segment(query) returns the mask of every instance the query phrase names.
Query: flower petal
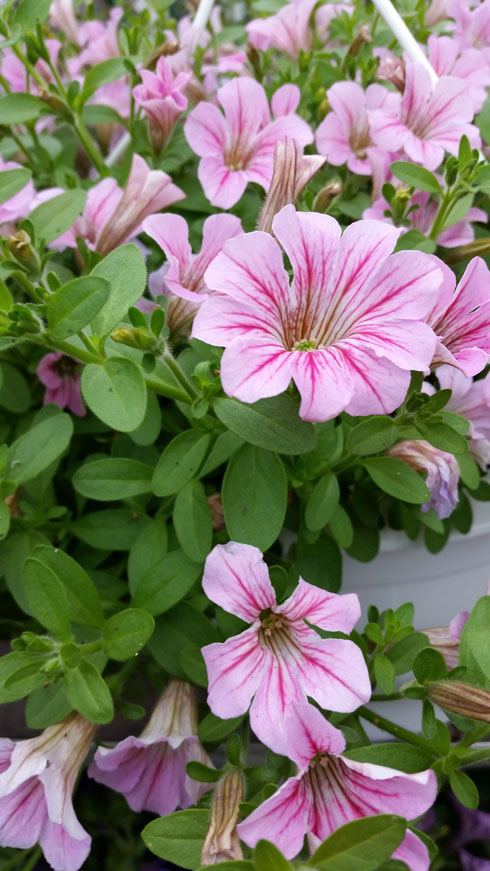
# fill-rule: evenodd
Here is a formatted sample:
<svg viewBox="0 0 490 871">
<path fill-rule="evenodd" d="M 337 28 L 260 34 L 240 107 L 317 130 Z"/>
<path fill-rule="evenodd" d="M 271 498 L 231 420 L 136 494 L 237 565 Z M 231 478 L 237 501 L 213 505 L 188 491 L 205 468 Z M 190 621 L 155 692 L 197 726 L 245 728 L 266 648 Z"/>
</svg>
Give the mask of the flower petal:
<svg viewBox="0 0 490 871">
<path fill-rule="evenodd" d="M 261 611 L 275 606 L 276 598 L 261 551 L 254 546 L 232 542 L 225 545 L 217 545 L 207 557 L 202 582 L 203 589 L 209 599 L 227 611 L 250 623 L 257 619 Z"/>
<path fill-rule="evenodd" d="M 218 90 L 217 97 L 220 104 L 224 109 L 229 130 L 233 141 L 239 140 L 245 147 L 262 125 L 267 124 L 270 120 L 269 108 L 264 88 L 254 79 L 249 76 L 241 76 L 231 80 Z"/>
<path fill-rule="evenodd" d="M 246 712 L 261 679 L 265 658 L 265 652 L 258 643 L 258 627 L 254 625 L 240 635 L 230 638 L 226 642 L 207 645 L 201 651 L 207 667 L 209 684 L 208 705 L 215 715 L 224 719 L 240 716 Z"/>
<path fill-rule="evenodd" d="M 222 155 L 226 140 L 226 126 L 224 118 L 218 107 L 206 101 L 202 101 L 190 112 L 184 124 L 184 133 L 189 145 L 196 154 L 202 157 Z"/>
<path fill-rule="evenodd" d="M 365 815 L 383 813 L 393 813 L 404 817 L 408 820 L 415 819 L 429 809 L 435 800 L 437 792 L 437 777 L 431 769 L 414 774 L 407 774 L 385 766 L 351 760 L 346 757 L 342 757 L 341 763 L 345 788 L 354 796 Z"/>
<path fill-rule="evenodd" d="M 344 364 L 349 374 L 351 386 L 351 398 L 345 409 L 350 415 L 386 414 L 391 413 L 402 404 L 406 395 L 410 380 L 410 373 L 406 370 L 401 369 L 389 360 L 375 356 L 366 346 L 362 339 L 358 342 L 354 335 L 351 339 L 340 342 L 339 347 L 342 352 Z"/>
<path fill-rule="evenodd" d="M 305 703 L 305 695 L 300 681 L 303 655 L 301 650 L 301 660 L 287 656 L 278 657 L 270 651 L 264 649 L 265 658 L 263 673 L 254 699 L 250 709 L 250 725 L 260 741 L 275 752 L 283 755 L 287 753 L 285 733 L 284 729 L 286 712 L 293 703 Z"/>
<path fill-rule="evenodd" d="M 40 842 L 46 861 L 56 871 L 77 871 L 83 864 L 90 853 L 91 845 L 91 837 L 85 833 L 85 837 L 81 839 L 74 838 L 59 824 L 48 822 L 41 834 Z"/>
<path fill-rule="evenodd" d="M 336 711 L 351 712 L 369 700 L 371 693 L 371 686 L 366 665 L 360 648 L 352 641 L 340 639 L 327 639 L 311 640 L 301 637 L 302 658 L 297 664 L 300 670 L 299 681 L 306 696 L 313 698 L 323 708 Z"/>
<path fill-rule="evenodd" d="M 294 761 L 299 769 L 307 769 L 314 758 L 317 754 L 326 752 L 334 754 L 342 753 L 346 745 L 345 739 L 341 731 L 328 722 L 318 709 L 309 704 L 297 704 L 290 707 L 287 712 L 285 726 L 288 757 Z"/>
<path fill-rule="evenodd" d="M 244 402 L 254 402 L 260 399 L 277 395 L 285 391 L 291 380 L 290 362 L 291 352 L 285 350 L 282 344 L 276 340 L 271 340 L 267 334 L 252 333 L 235 339 L 225 351 L 221 360 L 221 378 L 224 391 L 230 396 L 234 396 Z"/>
<path fill-rule="evenodd" d="M 405 837 L 401 845 L 397 848 L 392 857 L 406 863 L 411 871 L 429 871 L 431 861 L 427 848 L 420 838 L 415 835 L 411 830 L 407 830 Z"/>
<path fill-rule="evenodd" d="M 346 408 L 353 395 L 352 383 L 345 365 L 343 352 L 334 346 L 323 349 L 304 351 L 298 350 L 293 352 L 290 357 L 290 366 L 291 374 L 301 395 L 300 417 L 304 419 L 319 422 L 328 420 L 335 417 Z"/>
<path fill-rule="evenodd" d="M 212 205 L 225 209 L 231 208 L 238 202 L 245 190 L 248 182 L 248 177 L 246 172 L 242 170 L 231 170 L 225 165 L 222 155 L 214 156 L 207 156 L 201 159 L 198 169 L 198 177 L 207 198 Z"/>
<path fill-rule="evenodd" d="M 290 621 L 304 620 L 327 631 L 339 631 L 349 634 L 358 620 L 361 613 L 359 601 L 357 594 L 336 595 L 304 581 L 300 576 L 298 585 L 291 596 L 281 605 L 275 608 L 275 612 L 284 614 Z"/>
<path fill-rule="evenodd" d="M 301 775 L 289 779 L 273 796 L 265 801 L 242 822 L 237 827 L 238 836 L 249 846 L 254 847 L 260 839 L 271 840 L 288 859 L 294 858 L 301 850 L 307 828 L 307 818 L 310 801 L 308 792 Z"/>
</svg>

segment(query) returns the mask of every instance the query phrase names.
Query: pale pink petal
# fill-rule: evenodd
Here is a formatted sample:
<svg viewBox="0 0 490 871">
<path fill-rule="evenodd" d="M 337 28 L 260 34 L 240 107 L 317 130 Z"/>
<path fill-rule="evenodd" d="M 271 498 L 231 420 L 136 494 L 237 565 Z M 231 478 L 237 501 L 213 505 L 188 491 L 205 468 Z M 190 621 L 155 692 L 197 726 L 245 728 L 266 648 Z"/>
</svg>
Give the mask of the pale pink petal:
<svg viewBox="0 0 490 871">
<path fill-rule="evenodd" d="M 171 261 L 176 263 L 179 268 L 185 268 L 191 260 L 192 252 L 188 239 L 188 226 L 186 221 L 182 216 L 171 214 L 156 214 L 145 218 L 142 225 L 144 230 L 160 247 Z"/>
<path fill-rule="evenodd" d="M 437 794 L 437 777 L 431 769 L 414 774 L 407 774 L 391 768 L 370 763 L 359 762 L 343 757 L 341 763 L 344 776 L 345 789 L 355 796 L 365 816 L 371 813 L 393 813 L 404 817 L 409 821 L 425 813 L 434 802 Z"/>
<path fill-rule="evenodd" d="M 458 641 L 460 640 L 461 634 L 470 616 L 470 611 L 464 610 L 457 614 L 449 624 L 449 633 L 453 640 Z"/>
<path fill-rule="evenodd" d="M 91 840 L 90 835 L 80 839 L 70 836 L 63 826 L 49 821 L 41 832 L 40 842 L 46 861 L 56 871 L 78 871 L 88 857 L 91 847 Z"/>
<path fill-rule="evenodd" d="M 387 321 L 384 325 L 378 319 L 370 323 L 360 323 L 353 331 L 349 342 L 353 345 L 356 339 L 362 340 L 376 355 L 386 357 L 401 368 L 424 371 L 431 365 L 437 342 L 435 334 L 428 325 L 414 320 Z"/>
<path fill-rule="evenodd" d="M 310 801 L 307 789 L 301 775 L 289 779 L 273 796 L 265 801 L 242 822 L 237 827 L 238 836 L 249 846 L 254 847 L 260 839 L 272 840 L 287 859 L 291 859 L 299 853 L 303 845 L 304 837 L 307 830 L 307 820 Z"/>
<path fill-rule="evenodd" d="M 403 370 L 387 359 L 377 357 L 353 338 L 340 341 L 342 357 L 351 385 L 351 397 L 345 409 L 350 415 L 389 414 L 403 403 L 410 383 L 410 374 L 408 370 Z"/>
<path fill-rule="evenodd" d="M 352 131 L 356 129 L 360 121 L 365 115 L 366 108 L 365 101 L 365 93 L 362 87 L 358 83 L 345 81 L 343 82 L 337 82 L 327 90 L 327 97 L 332 108 L 343 124 L 346 131 Z"/>
<path fill-rule="evenodd" d="M 237 338 L 226 348 L 221 363 L 221 377 L 223 388 L 228 395 L 239 399 L 243 402 L 254 402 L 260 399 L 277 395 L 285 391 L 291 380 L 290 361 L 293 355 L 286 350 L 281 342 L 259 332 L 244 335 Z"/>
<path fill-rule="evenodd" d="M 42 358 L 36 371 L 36 373 L 41 383 L 50 388 L 56 390 L 60 385 L 62 380 L 60 375 L 54 371 L 53 366 L 56 362 L 64 356 L 61 352 L 53 352 L 47 354 Z"/>
<path fill-rule="evenodd" d="M 11 761 L 11 757 L 14 746 L 14 742 L 9 739 L 5 738 L 0 738 L 0 774 L 7 770 L 9 766 Z"/>
<path fill-rule="evenodd" d="M 240 716 L 246 712 L 253 696 L 261 682 L 265 663 L 265 651 L 258 643 L 258 625 L 254 625 L 240 635 L 230 638 L 225 643 L 216 643 L 205 646 L 201 652 L 207 667 L 209 684 L 208 705 L 215 715 L 224 719 Z"/>
<path fill-rule="evenodd" d="M 219 214 L 209 216 L 205 221 L 203 227 L 203 235 L 201 252 L 196 256 L 193 269 L 202 276 L 211 262 L 222 249 L 226 241 L 233 237 L 243 234 L 243 230 L 240 219 L 234 215 L 230 214 Z"/>
<path fill-rule="evenodd" d="M 217 107 L 210 103 L 202 101 L 189 114 L 184 124 L 184 131 L 188 144 L 197 155 L 201 157 L 215 156 L 222 154 L 226 140 L 226 124 L 222 114 Z"/>
<path fill-rule="evenodd" d="M 307 351 L 298 350 L 293 352 L 290 357 L 290 371 L 301 396 L 300 416 L 305 420 L 316 421 L 324 421 L 335 417 L 348 406 L 353 394 L 353 386 L 344 362 L 344 355 L 335 345 L 327 348 Z"/>
<path fill-rule="evenodd" d="M 420 838 L 419 838 L 410 830 L 408 830 L 402 843 L 393 854 L 392 858 L 405 862 L 411 871 L 429 871 L 431 862 L 427 848 Z"/>
<path fill-rule="evenodd" d="M 286 654 L 277 656 L 269 649 L 263 648 L 264 658 L 264 668 L 262 676 L 250 709 L 250 723 L 251 727 L 261 742 L 278 754 L 286 755 L 285 716 L 290 705 L 305 702 L 305 693 L 302 683 L 302 672 L 305 666 L 309 669 L 310 663 L 304 663 L 304 650 L 302 645 L 301 653 L 297 658 L 293 658 Z"/>
<path fill-rule="evenodd" d="M 299 87 L 294 84 L 285 84 L 277 89 L 272 96 L 271 101 L 271 107 L 274 117 L 278 117 L 294 113 L 298 107 L 301 97 L 301 93 Z"/>
<path fill-rule="evenodd" d="M 291 706 L 286 715 L 285 729 L 288 757 L 294 761 L 299 769 L 307 770 L 312 761 L 318 753 L 325 753 L 339 754 L 344 751 L 346 744 L 343 733 L 328 722 L 320 711 L 310 704 L 300 704 Z"/>
<path fill-rule="evenodd" d="M 359 221 L 348 226 L 342 235 L 336 268 L 331 280 L 334 291 L 334 299 L 337 306 L 342 299 L 342 311 L 348 307 L 349 312 L 363 313 L 370 305 L 363 303 L 366 282 L 373 278 L 392 251 L 401 232 L 396 228 L 377 221 Z M 370 292 L 375 293 L 374 281 Z"/>
<path fill-rule="evenodd" d="M 291 621 L 303 619 L 316 626 L 328 631 L 350 633 L 361 615 L 358 594 L 336 595 L 304 581 L 300 576 L 298 585 L 291 596 L 281 605 L 275 609 L 275 613 L 282 613 Z"/>
<path fill-rule="evenodd" d="M 369 701 L 371 694 L 371 686 L 363 655 L 359 647 L 352 641 L 340 639 L 322 639 L 309 641 L 304 636 L 301 640 L 302 658 L 297 664 L 300 671 L 299 681 L 306 696 L 311 696 L 322 707 L 328 710 L 350 712 Z"/>
<path fill-rule="evenodd" d="M 250 623 L 257 619 L 261 611 L 274 606 L 276 601 L 274 590 L 270 581 L 268 570 L 260 550 L 252 545 L 230 542 L 225 545 L 218 545 L 211 551 L 206 560 L 202 583 L 206 596 L 225 610 Z"/>
<path fill-rule="evenodd" d="M 198 310 L 194 319 L 192 330 L 192 336 L 212 345 L 227 347 L 231 344 L 233 340 L 239 341 L 251 330 L 265 333 L 265 339 L 270 334 L 274 320 L 263 306 L 252 307 L 252 305 L 216 293 L 209 301 L 205 300 Z"/>
<path fill-rule="evenodd" d="M 345 163 L 352 155 L 352 149 L 348 140 L 348 136 L 344 126 L 340 118 L 333 112 L 329 112 L 318 127 L 316 131 L 316 145 L 320 154 L 326 155 L 330 164 L 334 166 L 339 166 Z"/>
<path fill-rule="evenodd" d="M 198 177 L 207 198 L 212 205 L 225 209 L 229 209 L 236 204 L 244 192 L 248 182 L 248 175 L 246 171 L 229 169 L 224 163 L 223 155 L 203 157 L 199 164 L 198 171 Z"/>
<path fill-rule="evenodd" d="M 36 778 L 29 778 L 18 786 L 14 791 L 0 798 L 0 846 L 26 849 L 35 845 L 48 818 L 43 786 Z"/>
<path fill-rule="evenodd" d="M 374 144 L 388 151 L 398 152 L 404 145 L 407 133 L 407 129 L 397 113 L 388 108 L 384 108 L 373 111 L 369 113 L 369 120 L 371 136 Z"/>
<path fill-rule="evenodd" d="M 217 97 L 220 104 L 224 109 L 228 126 L 233 140 L 240 140 L 245 141 L 250 140 L 263 124 L 267 124 L 270 119 L 269 107 L 264 89 L 257 81 L 249 76 L 235 77 L 218 90 Z"/>
</svg>

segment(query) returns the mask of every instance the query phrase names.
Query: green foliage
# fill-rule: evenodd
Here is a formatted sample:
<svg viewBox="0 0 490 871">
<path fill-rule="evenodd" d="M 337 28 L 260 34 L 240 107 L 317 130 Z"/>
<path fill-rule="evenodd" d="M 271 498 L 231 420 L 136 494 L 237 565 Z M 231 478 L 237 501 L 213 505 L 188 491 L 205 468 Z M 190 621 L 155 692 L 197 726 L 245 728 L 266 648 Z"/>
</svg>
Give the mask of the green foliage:
<svg viewBox="0 0 490 871">
<path fill-rule="evenodd" d="M 82 392 L 87 405 L 97 417 L 109 426 L 122 432 L 129 432 L 136 429 L 143 421 L 146 409 L 146 386 L 141 369 L 130 360 L 122 357 L 111 357 L 102 364 L 90 363 L 85 366 L 82 375 Z"/>
<path fill-rule="evenodd" d="M 276 539 L 282 527 L 286 510 L 287 494 L 287 480 L 283 464 L 277 455 L 249 444 L 242 447 L 231 459 L 224 477 L 222 495 L 225 520 L 230 539 L 254 545 L 262 550 L 266 550 Z"/>
<path fill-rule="evenodd" d="M 38 239 L 42 239 L 48 244 L 59 237 L 72 226 L 83 210 L 87 196 L 86 192 L 80 189 L 74 189 L 58 195 L 51 199 L 39 205 L 29 214 L 29 218 Z"/>
<path fill-rule="evenodd" d="M 142 837 L 149 850 L 159 857 L 176 864 L 186 869 L 199 869 L 202 845 L 207 831 L 209 820 L 209 811 L 204 809 L 188 809 L 174 813 L 151 822 L 143 829 Z"/>
<path fill-rule="evenodd" d="M 389 858 L 405 837 L 406 821 L 401 817 L 385 814 L 357 820 L 340 827 L 316 850 L 312 857 L 310 864 L 319 871 L 350 871 L 354 867 L 360 871 L 375 871 L 384 860 Z"/>
</svg>

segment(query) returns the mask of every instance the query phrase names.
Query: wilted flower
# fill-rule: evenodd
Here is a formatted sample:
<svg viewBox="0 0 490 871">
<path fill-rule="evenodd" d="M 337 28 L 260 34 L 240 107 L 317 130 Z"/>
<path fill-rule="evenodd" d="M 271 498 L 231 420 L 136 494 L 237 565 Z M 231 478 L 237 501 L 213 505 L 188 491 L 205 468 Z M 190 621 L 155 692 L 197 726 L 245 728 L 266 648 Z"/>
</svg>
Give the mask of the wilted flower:
<svg viewBox="0 0 490 871">
<path fill-rule="evenodd" d="M 480 139 L 477 128 L 471 123 L 474 113 L 465 83 L 452 76 L 443 76 L 433 87 L 429 73 L 422 64 L 406 63 L 406 83 L 403 95 L 393 94 L 385 106 L 370 112 L 371 135 L 374 142 L 381 147 L 394 151 L 402 149 L 412 161 L 422 164 L 429 170 L 435 170 L 444 158 L 445 151 L 457 155 L 461 136 L 466 135 L 473 146 L 479 147 Z"/>
<path fill-rule="evenodd" d="M 208 297 L 209 293 L 204 281 L 204 274 L 211 261 L 221 251 L 226 240 L 243 233 L 240 218 L 230 214 L 211 215 L 204 221 L 202 247 L 199 254 L 193 254 L 189 242 L 189 228 L 185 219 L 174 214 L 151 215 L 143 221 L 143 230 L 156 241 L 167 257 L 166 268 L 164 272 L 165 294 L 170 293 L 170 298 L 167 308 L 167 322 L 172 332 L 177 333 L 189 326 L 200 304 Z M 156 292 L 156 284 L 152 281 L 152 292 Z"/>
<path fill-rule="evenodd" d="M 96 727 L 77 713 L 73 713 L 57 724 L 50 727 L 37 737 L 15 743 L 7 739 L 0 739 L 0 846 L 27 849 L 39 842 L 47 862 L 56 871 L 78 871 L 90 852 L 91 838 L 78 822 L 72 803 L 72 792 L 82 763 L 87 753 Z"/>
<path fill-rule="evenodd" d="M 273 173 L 273 157 L 276 143 L 287 138 L 297 140 L 302 147 L 313 142 L 313 134 L 308 124 L 294 112 L 301 98 L 299 88 L 295 85 L 284 85 L 272 95 L 271 106 L 275 119 L 271 120 L 270 109 L 264 89 L 257 81 L 248 77 L 237 77 L 218 90 L 217 97 L 225 115 L 215 105 L 201 101 L 190 113 L 184 125 L 184 131 L 189 145 L 201 158 L 198 170 L 198 176 L 206 196 L 213 205 L 226 209 L 232 207 L 240 198 L 249 182 L 255 182 L 268 191 Z"/>
<path fill-rule="evenodd" d="M 219 292 L 202 304 L 193 323 L 193 336 L 226 349 L 221 362 L 221 378 L 226 393 L 248 403 L 284 392 L 293 378 L 302 397 L 301 418 L 323 422 L 345 410 L 354 415 L 391 412 L 404 400 L 408 386 L 410 369 L 424 370 L 431 358 L 436 338 L 423 321 L 433 302 L 443 275 L 440 260 L 415 250 L 390 255 L 400 231 L 379 222 L 361 221 L 350 225 L 341 236 L 340 226 L 331 216 L 315 213 L 298 212 L 289 204 L 273 220 L 273 230 L 293 266 L 294 280 L 290 287 L 280 247 L 271 235 L 257 231 L 229 240 L 207 270 L 205 280 L 209 288 Z"/>
<path fill-rule="evenodd" d="M 325 163 L 325 158 L 318 155 L 303 155 L 303 150 L 296 141 L 277 142 L 274 154 L 274 169 L 270 187 L 265 199 L 256 229 L 271 233 L 273 218 L 286 204 L 294 203 L 311 179 Z"/>
<path fill-rule="evenodd" d="M 211 784 L 198 783 L 187 776 L 186 771 L 187 762 L 196 760 L 208 766 L 213 767 L 197 736 L 197 711 L 193 688 L 186 682 L 174 679 L 169 684 L 156 706 L 148 723 L 139 737 L 129 736 L 112 748 L 99 747 L 88 771 L 89 776 L 124 795 L 131 809 L 137 812 L 147 810 L 162 815 L 170 814 L 179 807 L 184 809 L 197 802 L 200 796 L 211 788 Z"/>
<path fill-rule="evenodd" d="M 426 473 L 426 484 L 431 496 L 430 500 L 421 506 L 421 510 L 426 512 L 432 507 L 440 518 L 446 518 L 450 516 L 458 501 L 459 466 L 455 457 L 451 454 L 436 448 L 424 440 L 411 439 L 402 441 L 392 447 L 385 453 L 389 456 L 398 458 L 414 469 Z"/>
<path fill-rule="evenodd" d="M 180 73 L 174 76 L 170 63 L 165 57 L 161 55 L 156 66 L 156 74 L 144 68 L 140 72 L 142 83 L 133 89 L 133 96 L 137 104 L 143 107 L 149 119 L 152 141 L 156 151 L 160 152 L 167 142 L 178 117 L 187 108 L 188 100 L 184 93 L 186 87 L 192 76 L 192 72 Z"/>
<path fill-rule="evenodd" d="M 46 386 L 44 404 L 55 403 L 61 408 L 67 407 L 75 414 L 80 417 L 85 416 L 86 412 L 81 395 L 81 381 L 80 364 L 73 358 L 61 352 L 50 352 L 42 358 L 37 369 L 37 375 L 42 384 Z"/>
<path fill-rule="evenodd" d="M 240 811 L 239 805 L 243 799 L 243 777 L 240 771 L 232 770 L 225 774 L 223 778 L 219 781 L 214 791 L 209 825 L 201 853 L 201 864 L 205 866 L 215 864 L 229 860 L 242 860 L 243 856 L 236 829 Z"/>
<path fill-rule="evenodd" d="M 208 670 L 209 685 L 208 704 L 214 714 L 225 719 L 245 714 L 253 697 L 250 712 L 251 725 L 258 738 L 276 752 L 283 753 L 285 748 L 283 726 L 284 716 L 290 704 L 311 695 L 322 707 L 339 711 L 353 711 L 370 697 L 371 689 L 367 669 L 360 648 L 350 640 L 321 638 L 305 621 L 328 631 L 349 633 L 359 618 L 360 608 L 356 594 L 340 595 L 332 594 L 307 583 L 301 577 L 295 592 L 279 606 L 261 552 L 253 546 L 231 542 L 224 546 L 217 545 L 207 557 L 203 578 L 203 589 L 209 599 L 252 625 L 248 629 L 224 642 L 207 645 L 201 650 Z"/>
<path fill-rule="evenodd" d="M 240 838 L 252 848 L 262 838 L 271 840 L 290 860 L 301 851 L 306 833 L 311 852 L 340 826 L 357 819 L 382 813 L 397 814 L 411 820 L 423 813 L 434 803 L 437 790 L 437 780 L 433 771 L 428 770 L 413 774 L 408 774 L 380 765 L 358 762 L 341 755 L 345 747 L 345 740 L 341 732 L 329 723 L 317 709 L 310 705 L 295 704 L 286 713 L 285 733 L 286 753 L 298 766 L 298 774 L 285 782 L 272 797 L 266 800 L 237 827 Z M 393 856 L 407 863 L 411 871 L 428 871 L 430 862 L 426 846 L 409 830 Z"/>
<path fill-rule="evenodd" d="M 434 703 L 448 711 L 490 724 L 490 691 L 458 681 L 445 680 L 431 683 L 427 687 L 428 698 Z"/>
<path fill-rule="evenodd" d="M 444 267 L 445 279 L 442 285 L 437 303 L 428 316 L 428 322 L 436 334 L 439 340 L 432 364 L 433 368 L 444 363 L 457 367 L 468 377 L 478 374 L 486 366 L 490 349 L 490 291 L 489 270 L 482 258 L 476 256 L 470 262 L 455 290 L 455 275 L 449 268 Z"/>
</svg>

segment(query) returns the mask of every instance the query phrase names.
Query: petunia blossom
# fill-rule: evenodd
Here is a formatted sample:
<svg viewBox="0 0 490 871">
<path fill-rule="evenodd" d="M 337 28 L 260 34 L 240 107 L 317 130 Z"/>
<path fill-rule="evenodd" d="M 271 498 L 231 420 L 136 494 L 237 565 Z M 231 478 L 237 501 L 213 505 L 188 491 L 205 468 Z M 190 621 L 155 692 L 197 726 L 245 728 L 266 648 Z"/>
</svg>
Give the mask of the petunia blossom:
<svg viewBox="0 0 490 871">
<path fill-rule="evenodd" d="M 111 10 L 108 21 L 104 22 L 97 19 L 84 21 L 78 28 L 78 43 L 82 49 L 77 56 L 68 60 L 68 67 L 72 77 L 76 77 L 85 66 L 93 66 L 108 59 L 120 56 L 120 51 L 117 32 L 120 21 L 124 14 L 124 10 L 120 6 Z"/>
<path fill-rule="evenodd" d="M 284 85 L 272 95 L 271 106 L 275 120 L 271 120 L 270 109 L 264 89 L 259 83 L 250 77 L 236 77 L 217 91 L 217 99 L 224 112 L 224 116 L 218 107 L 207 102 L 200 102 L 190 113 L 184 125 L 184 132 L 190 146 L 201 158 L 198 170 L 198 176 L 206 196 L 213 205 L 226 209 L 231 208 L 240 198 L 249 182 L 255 182 L 267 191 L 272 179 L 274 150 L 277 142 L 288 138 L 296 140 L 302 148 L 313 141 L 313 134 L 308 124 L 295 113 L 300 99 L 300 91 L 296 85 Z"/>
<path fill-rule="evenodd" d="M 477 3 L 474 9 L 470 9 L 468 5 L 458 0 L 450 0 L 447 9 L 449 16 L 454 19 L 456 24 L 453 35 L 462 48 L 476 48 L 484 52 L 486 58 L 490 61 L 490 0 L 485 0 L 481 3 Z"/>
<path fill-rule="evenodd" d="M 470 615 L 469 611 L 465 610 L 458 613 L 450 622 L 448 626 L 444 627 L 432 627 L 421 630 L 429 639 L 430 645 L 440 652 L 444 659 L 449 670 L 457 667 L 459 662 L 459 644 L 462 631 Z"/>
<path fill-rule="evenodd" d="M 478 130 L 471 122 L 474 114 L 471 100 L 465 83 L 453 76 L 442 76 L 433 87 L 429 73 L 422 64 L 406 63 L 406 83 L 403 95 L 393 94 L 388 105 L 370 112 L 371 137 L 376 144 L 386 149 L 396 151 L 403 149 L 410 160 L 422 164 L 429 170 L 435 170 L 444 159 L 445 151 L 457 155 L 460 140 L 463 135 L 467 136 L 472 146 L 479 147 L 480 141 Z"/>
<path fill-rule="evenodd" d="M 327 156 L 329 163 L 337 167 L 345 162 L 350 170 L 360 175 L 371 175 L 371 167 L 366 150 L 374 145 L 371 137 L 369 119 L 370 112 L 391 105 L 397 98 L 383 86 L 378 84 L 370 85 L 365 91 L 358 83 L 345 81 L 336 83 L 328 89 L 327 95 L 332 111 L 328 113 L 317 129 L 316 136 L 316 144 L 319 152 Z"/>
<path fill-rule="evenodd" d="M 489 270 L 482 258 L 475 257 L 470 262 L 454 291 L 455 277 L 450 268 L 444 267 L 445 275 L 437 303 L 429 315 L 428 322 L 438 337 L 438 343 L 432 364 L 433 368 L 445 363 L 456 366 L 468 377 L 478 374 L 486 366 L 490 352 L 490 293 Z"/>
<path fill-rule="evenodd" d="M 249 723 L 259 739 L 277 753 L 285 752 L 284 716 L 290 705 L 310 696 L 326 709 L 351 712 L 370 698 L 371 690 L 367 669 L 360 648 L 350 640 L 334 638 L 322 639 L 305 621 L 330 632 L 350 632 L 360 616 L 359 600 L 356 594 L 338 595 L 327 592 L 300 579 L 295 592 L 279 606 L 261 552 L 254 546 L 232 542 L 215 547 L 207 557 L 202 584 L 207 597 L 224 609 L 250 624 L 248 629 L 224 642 L 207 645 L 202 650 L 209 678 L 208 704 L 214 714 L 224 719 L 240 716 L 246 712 L 253 697 Z"/>
<path fill-rule="evenodd" d="M 174 678 L 169 684 L 157 704 L 148 723 L 139 737 L 129 736 L 112 748 L 99 747 L 88 771 L 88 776 L 123 794 L 132 810 L 138 812 L 146 810 L 162 816 L 173 812 L 178 808 L 186 808 L 195 803 L 213 785 L 200 783 L 186 776 L 186 764 L 192 760 L 214 767 L 197 737 L 197 709 L 192 685 Z"/>
<path fill-rule="evenodd" d="M 261 839 L 271 840 L 290 860 L 302 850 L 305 834 L 312 852 L 339 827 L 355 820 L 382 813 L 396 814 L 411 820 L 426 812 L 433 803 L 437 792 L 437 780 L 433 771 L 429 770 L 408 774 L 380 765 L 352 760 L 342 754 L 345 748 L 345 739 L 340 731 L 329 723 L 317 709 L 310 705 L 296 704 L 286 713 L 285 732 L 286 754 L 298 765 L 298 773 L 286 781 L 275 793 L 248 816 L 237 828 L 240 838 L 252 848 Z M 427 847 L 409 830 L 403 841 L 392 856 L 407 863 L 411 871 L 428 871 L 430 863 Z"/>
<path fill-rule="evenodd" d="M 174 76 L 169 61 L 162 55 L 157 62 L 155 73 L 144 69 L 140 71 L 142 83 L 133 89 L 134 101 L 144 109 L 149 119 L 152 141 L 156 151 L 160 152 L 167 142 L 179 115 L 187 109 L 188 100 L 184 93 L 186 87 L 192 77 L 192 71 L 178 74 Z"/>
<path fill-rule="evenodd" d="M 279 245 L 270 234 L 256 231 L 228 241 L 205 273 L 207 287 L 219 292 L 202 304 L 193 324 L 193 337 L 226 348 L 221 361 L 221 381 L 227 394 L 248 403 L 284 392 L 293 378 L 302 398 L 300 414 L 305 420 L 325 421 L 345 410 L 354 415 L 391 412 L 403 402 L 412 370 L 425 370 L 435 348 L 435 336 L 423 321 L 434 302 L 443 277 L 442 264 L 437 258 L 412 250 L 391 255 L 400 231 L 376 221 L 360 221 L 349 226 L 341 236 L 340 226 L 331 216 L 315 213 L 298 212 L 289 204 L 275 216 L 272 230 L 286 252 L 295 274 L 290 287 Z"/>
<path fill-rule="evenodd" d="M 440 76 L 448 75 L 458 78 L 466 84 L 472 102 L 474 114 L 480 112 L 487 95 L 487 88 L 490 83 L 490 66 L 482 52 L 475 48 L 468 48 L 461 51 L 457 41 L 448 36 L 439 36 L 432 34 L 429 38 L 427 44 L 428 48 L 429 60 L 436 73 Z"/>
<path fill-rule="evenodd" d="M 143 221 L 143 230 L 156 241 L 167 257 L 168 267 L 164 272 L 165 291 L 171 294 L 167 309 L 167 322 L 174 333 L 182 330 L 191 322 L 199 306 L 209 296 L 204 281 L 204 274 L 211 261 L 221 251 L 226 240 L 244 232 L 239 218 L 230 214 L 211 215 L 204 221 L 202 247 L 199 254 L 193 254 L 188 240 L 189 230 L 187 222 L 180 216 L 173 214 L 151 215 Z"/>
<path fill-rule="evenodd" d="M 272 47 L 284 52 L 295 62 L 301 50 L 308 51 L 313 47 L 313 34 L 310 21 L 317 0 L 291 0 L 282 6 L 276 14 L 263 18 L 252 19 L 246 26 L 249 42 L 257 49 L 264 51 Z"/>
<path fill-rule="evenodd" d="M 42 384 L 46 386 L 44 404 L 55 403 L 61 408 L 67 407 L 77 416 L 84 417 L 86 413 L 81 394 L 81 379 L 80 366 L 76 360 L 61 352 L 50 352 L 42 358 L 37 369 L 37 375 Z"/>
<path fill-rule="evenodd" d="M 89 749 L 95 726 L 77 713 L 73 713 L 59 723 L 48 728 L 39 736 L 15 743 L 7 739 L 0 739 L 0 846 L 27 849 L 39 842 L 47 862 L 56 871 L 78 871 L 85 861 L 90 851 L 91 838 L 80 824 L 73 809 L 72 794 L 81 765 Z"/>
<path fill-rule="evenodd" d="M 426 512 L 432 508 L 440 518 L 446 518 L 450 516 L 458 502 L 458 486 L 460 474 L 459 465 L 454 455 L 436 448 L 425 440 L 413 439 L 408 439 L 399 442 L 387 450 L 387 455 L 401 460 L 413 469 L 420 471 L 426 475 L 425 483 L 430 493 L 430 500 L 421 506 L 421 511 Z"/>
</svg>

